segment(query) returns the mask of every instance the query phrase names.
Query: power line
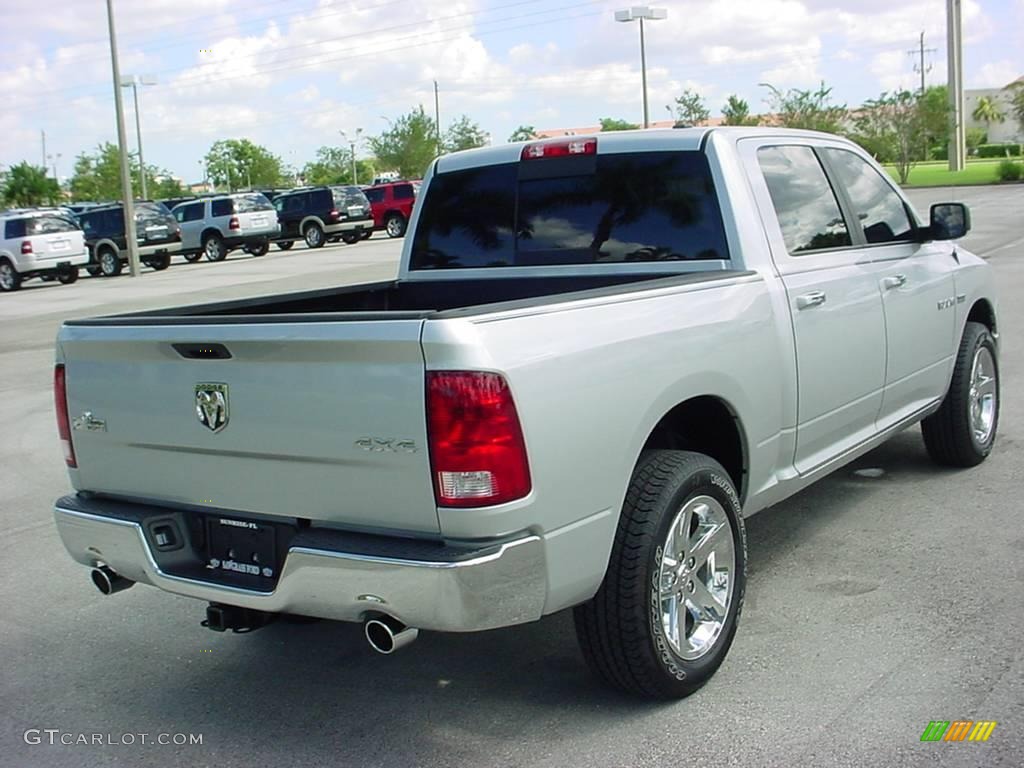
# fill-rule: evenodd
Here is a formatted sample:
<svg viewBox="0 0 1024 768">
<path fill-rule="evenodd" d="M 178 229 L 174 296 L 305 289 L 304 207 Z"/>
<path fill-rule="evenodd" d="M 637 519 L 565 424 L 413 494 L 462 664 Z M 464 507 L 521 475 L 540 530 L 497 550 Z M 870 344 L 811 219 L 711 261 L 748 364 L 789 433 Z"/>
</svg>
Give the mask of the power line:
<svg viewBox="0 0 1024 768">
<path fill-rule="evenodd" d="M 934 53 L 938 50 L 934 48 L 925 48 L 924 40 L 926 32 L 922 31 L 920 35 L 918 48 L 906 52 L 912 56 L 919 56 L 919 63 L 915 63 L 914 67 L 914 71 L 920 73 L 921 82 L 920 89 L 921 96 L 925 93 L 926 87 L 926 74 L 932 70 L 931 64 L 925 65 L 925 57 L 926 53 Z"/>
</svg>

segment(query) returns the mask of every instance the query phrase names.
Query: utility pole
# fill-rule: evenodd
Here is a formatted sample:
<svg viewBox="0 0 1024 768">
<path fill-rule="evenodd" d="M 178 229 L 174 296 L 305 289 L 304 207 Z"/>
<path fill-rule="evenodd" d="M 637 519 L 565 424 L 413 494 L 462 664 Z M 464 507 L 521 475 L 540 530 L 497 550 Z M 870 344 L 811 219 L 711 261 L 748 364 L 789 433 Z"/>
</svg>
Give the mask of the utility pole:
<svg viewBox="0 0 1024 768">
<path fill-rule="evenodd" d="M 930 72 L 932 68 L 930 64 L 926 66 L 925 61 L 925 57 L 927 53 L 934 53 L 938 49 L 932 48 L 925 48 L 924 42 L 925 32 L 921 31 L 919 39 L 919 44 L 918 48 L 908 51 L 908 55 L 919 56 L 919 63 L 915 64 L 914 71 L 920 73 L 920 93 L 923 97 L 926 89 L 926 73 Z"/>
<path fill-rule="evenodd" d="M 45 130 L 41 130 L 42 154 L 42 166 L 45 170 L 47 164 L 46 141 Z"/>
<path fill-rule="evenodd" d="M 342 139 L 350 145 L 350 155 L 353 184 L 358 186 L 358 180 L 356 160 L 356 146 L 363 131 L 363 128 L 357 128 L 354 135 L 354 139 L 350 139 L 344 130 L 339 130 L 339 134 L 344 138 Z"/>
<path fill-rule="evenodd" d="M 959 171 L 965 168 L 965 137 L 962 48 L 961 9 L 961 0 L 947 0 L 947 45 L 948 83 L 950 106 L 951 131 L 948 155 L 950 171 Z"/>
<path fill-rule="evenodd" d="M 436 140 L 436 155 L 441 156 L 441 128 L 439 108 L 439 92 L 437 80 L 434 80 L 435 116 Z"/>
<path fill-rule="evenodd" d="M 140 270 L 134 207 L 133 189 L 131 183 L 122 95 L 121 81 L 117 51 L 115 27 L 112 0 L 106 0 L 107 9 L 111 58 L 120 162 L 120 170 L 126 243 L 128 249 L 130 276 L 138 277 Z"/>
</svg>

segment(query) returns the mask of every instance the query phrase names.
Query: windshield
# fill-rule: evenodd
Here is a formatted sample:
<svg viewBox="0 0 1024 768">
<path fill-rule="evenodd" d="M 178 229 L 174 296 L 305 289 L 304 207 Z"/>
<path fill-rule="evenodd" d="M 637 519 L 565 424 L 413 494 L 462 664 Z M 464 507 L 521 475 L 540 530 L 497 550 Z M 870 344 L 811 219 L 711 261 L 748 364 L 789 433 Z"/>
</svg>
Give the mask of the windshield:
<svg viewBox="0 0 1024 768">
<path fill-rule="evenodd" d="M 440 174 L 430 183 L 412 250 L 411 269 L 554 265 L 613 262 L 729 259 L 720 209 L 705 155 L 698 152 L 645 152 L 538 160 L 481 167 Z"/>
</svg>

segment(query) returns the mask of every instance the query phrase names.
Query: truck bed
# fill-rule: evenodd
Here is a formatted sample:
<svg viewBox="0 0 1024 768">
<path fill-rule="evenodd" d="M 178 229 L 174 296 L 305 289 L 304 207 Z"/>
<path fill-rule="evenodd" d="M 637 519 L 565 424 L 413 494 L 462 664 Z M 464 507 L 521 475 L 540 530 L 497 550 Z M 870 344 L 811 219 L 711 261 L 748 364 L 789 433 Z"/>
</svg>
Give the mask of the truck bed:
<svg viewBox="0 0 1024 768">
<path fill-rule="evenodd" d="M 165 309 L 70 321 L 66 325 L 113 325 L 135 324 L 142 318 L 152 325 L 208 324 L 213 318 L 218 323 L 285 322 L 347 320 L 443 319 L 551 303 L 554 299 L 573 300 L 613 295 L 637 288 L 665 288 L 742 274 L 731 270 L 715 270 L 666 276 L 664 272 L 507 278 L 494 278 L 380 282 Z"/>
</svg>

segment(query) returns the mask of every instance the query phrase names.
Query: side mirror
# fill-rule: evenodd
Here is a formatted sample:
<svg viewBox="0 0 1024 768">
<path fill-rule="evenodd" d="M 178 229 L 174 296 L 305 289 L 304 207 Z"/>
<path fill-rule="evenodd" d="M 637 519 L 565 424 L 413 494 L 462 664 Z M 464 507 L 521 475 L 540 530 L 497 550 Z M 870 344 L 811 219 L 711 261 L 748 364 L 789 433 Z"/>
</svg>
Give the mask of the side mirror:
<svg viewBox="0 0 1024 768">
<path fill-rule="evenodd" d="M 961 238 L 969 232 L 971 227 L 970 211 L 963 203 L 939 203 L 931 205 L 930 212 L 930 235 L 932 240 L 952 240 Z"/>
</svg>

